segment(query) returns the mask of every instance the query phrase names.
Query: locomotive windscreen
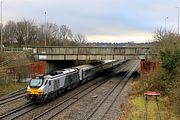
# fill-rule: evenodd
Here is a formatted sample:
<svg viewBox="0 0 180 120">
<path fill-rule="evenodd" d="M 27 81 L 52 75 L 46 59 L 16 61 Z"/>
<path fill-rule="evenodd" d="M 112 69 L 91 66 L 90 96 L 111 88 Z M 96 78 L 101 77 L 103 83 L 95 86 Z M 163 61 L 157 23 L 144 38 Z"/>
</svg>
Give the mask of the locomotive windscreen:
<svg viewBox="0 0 180 120">
<path fill-rule="evenodd" d="M 36 88 L 40 87 L 43 83 L 43 79 L 39 79 L 38 78 L 34 79 L 31 79 L 30 83 L 30 87 L 35 88 Z"/>
</svg>

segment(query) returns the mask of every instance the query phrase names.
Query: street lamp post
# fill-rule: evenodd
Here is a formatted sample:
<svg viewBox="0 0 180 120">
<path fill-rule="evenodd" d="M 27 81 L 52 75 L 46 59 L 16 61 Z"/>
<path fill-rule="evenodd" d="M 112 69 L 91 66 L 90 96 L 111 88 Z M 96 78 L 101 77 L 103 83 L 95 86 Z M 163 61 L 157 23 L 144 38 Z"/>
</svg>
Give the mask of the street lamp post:
<svg viewBox="0 0 180 120">
<path fill-rule="evenodd" d="M 3 46 L 3 31 L 2 28 L 3 30 L 2 17 L 2 0 L 1 1 L 1 49 Z"/>
<path fill-rule="evenodd" d="M 47 40 L 47 35 L 46 31 L 47 27 L 46 18 L 46 12 L 44 13 L 45 15 L 45 31 L 44 29 L 45 35 L 45 48 L 46 46 L 47 42 L 46 44 Z"/>
<path fill-rule="evenodd" d="M 166 32 L 166 26 L 168 17 L 165 17 L 165 34 Z"/>
<path fill-rule="evenodd" d="M 26 26 L 26 30 L 27 34 L 26 32 L 26 38 L 25 47 L 27 47 L 26 41 L 28 44 L 29 33 L 29 29 L 28 24 L 29 26 L 28 22 L 28 20 Z"/>
<path fill-rule="evenodd" d="M 179 34 L 179 7 L 176 7 L 178 11 L 177 13 L 178 15 L 177 14 L 178 18 L 178 28 L 177 26 L 178 30 L 178 36 Z"/>
</svg>

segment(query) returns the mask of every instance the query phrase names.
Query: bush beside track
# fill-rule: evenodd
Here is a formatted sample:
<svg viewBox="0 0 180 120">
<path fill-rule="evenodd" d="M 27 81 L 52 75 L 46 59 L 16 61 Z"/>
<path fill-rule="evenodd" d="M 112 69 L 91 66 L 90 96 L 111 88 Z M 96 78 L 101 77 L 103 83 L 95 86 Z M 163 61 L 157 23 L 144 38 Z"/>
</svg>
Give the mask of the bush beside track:
<svg viewBox="0 0 180 120">
<path fill-rule="evenodd" d="M 31 62 L 32 60 L 28 53 L 21 52 L 5 53 L 1 51 L 0 52 L 0 96 L 7 94 L 14 91 L 18 90 L 27 86 L 27 83 L 22 83 L 19 81 L 18 80 L 19 76 L 22 76 L 26 74 L 26 72 L 25 74 L 22 67 L 21 69 L 21 65 L 23 65 Z M 13 67 L 16 68 L 20 71 L 15 71 L 18 73 L 7 73 L 8 69 Z M 16 77 L 16 81 L 15 79 Z"/>
<path fill-rule="evenodd" d="M 132 86 L 132 92 L 130 93 L 132 98 L 132 107 L 128 113 L 127 119 L 130 120 L 130 119 L 135 120 L 144 119 L 144 110 L 145 106 L 144 103 L 145 101 L 143 96 L 143 92 L 148 90 L 153 91 L 160 91 L 161 95 L 159 98 L 159 103 L 161 118 L 164 120 L 176 120 L 180 118 L 180 86 L 180 37 L 176 34 L 171 32 L 163 34 L 162 31 L 157 31 L 155 38 L 158 40 L 154 44 L 155 47 L 160 49 L 160 55 L 156 58 L 154 58 L 153 62 L 159 63 L 157 65 L 157 69 L 155 72 L 151 72 L 147 71 L 147 72 L 142 74 L 139 80 L 134 82 Z M 149 100 L 149 101 L 151 105 L 148 105 L 148 111 L 148 116 L 154 119 L 153 117 L 155 117 L 154 108 L 155 106 L 152 99 Z"/>
</svg>

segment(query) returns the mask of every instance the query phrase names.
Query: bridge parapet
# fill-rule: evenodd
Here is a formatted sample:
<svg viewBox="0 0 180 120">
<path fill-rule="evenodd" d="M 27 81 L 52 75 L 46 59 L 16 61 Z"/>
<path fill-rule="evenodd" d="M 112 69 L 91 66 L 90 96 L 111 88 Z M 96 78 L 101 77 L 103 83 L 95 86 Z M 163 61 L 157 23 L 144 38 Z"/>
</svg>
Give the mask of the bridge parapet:
<svg viewBox="0 0 180 120">
<path fill-rule="evenodd" d="M 39 60 L 94 60 L 113 59 L 139 59 L 139 55 L 146 55 L 146 57 L 150 57 L 156 54 L 152 53 L 152 52 L 150 47 L 95 47 L 83 46 L 73 47 L 69 46 L 67 47 L 41 47 L 35 48 L 33 49 L 33 53 L 36 59 Z"/>
</svg>

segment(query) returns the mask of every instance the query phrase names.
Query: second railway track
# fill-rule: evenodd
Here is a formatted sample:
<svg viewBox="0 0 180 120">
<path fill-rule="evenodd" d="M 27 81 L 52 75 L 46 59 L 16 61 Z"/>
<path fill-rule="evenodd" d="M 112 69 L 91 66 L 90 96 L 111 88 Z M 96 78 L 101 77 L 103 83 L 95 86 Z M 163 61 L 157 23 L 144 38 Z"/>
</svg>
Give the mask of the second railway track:
<svg viewBox="0 0 180 120">
<path fill-rule="evenodd" d="M 52 107 L 41 114 L 33 118 L 33 120 L 43 119 L 47 119 L 47 120 L 51 119 L 55 116 L 63 111 L 69 107 L 73 104 L 75 103 L 83 97 L 91 92 L 109 80 L 107 79 L 103 81 L 98 83 L 98 84 L 95 85 L 90 87 L 82 92 L 80 92 L 76 94 L 73 96 L 72 96 L 68 99 L 60 103 L 55 106 Z M 120 84 L 115 85 L 112 91 L 114 91 L 114 89 Z M 118 72 L 119 74 L 119 70 L 117 73 L 113 74 L 113 76 L 112 77 L 116 75 Z M 130 75 L 128 74 L 126 75 L 130 77 Z M 120 83 L 120 81 L 118 82 Z"/>
<path fill-rule="evenodd" d="M 5 96 L 0 97 L 0 105 L 2 105 L 6 103 L 8 103 L 14 100 L 24 97 L 26 92 L 26 88 L 22 88 L 24 89 L 21 89 L 12 93 L 9 94 Z"/>
<path fill-rule="evenodd" d="M 109 91 L 105 97 L 100 101 L 99 100 L 99 104 L 92 110 L 88 113 L 84 119 L 85 120 L 102 120 L 105 116 L 106 114 L 109 110 L 113 104 L 116 100 L 117 98 L 120 94 L 126 85 L 129 79 L 133 73 L 135 69 L 136 69 L 138 64 L 136 63 L 133 67 L 132 65 L 131 71 L 129 71 L 123 76 L 122 80 L 117 83 L 119 84 L 117 84 L 113 87 L 111 91 Z"/>
</svg>

